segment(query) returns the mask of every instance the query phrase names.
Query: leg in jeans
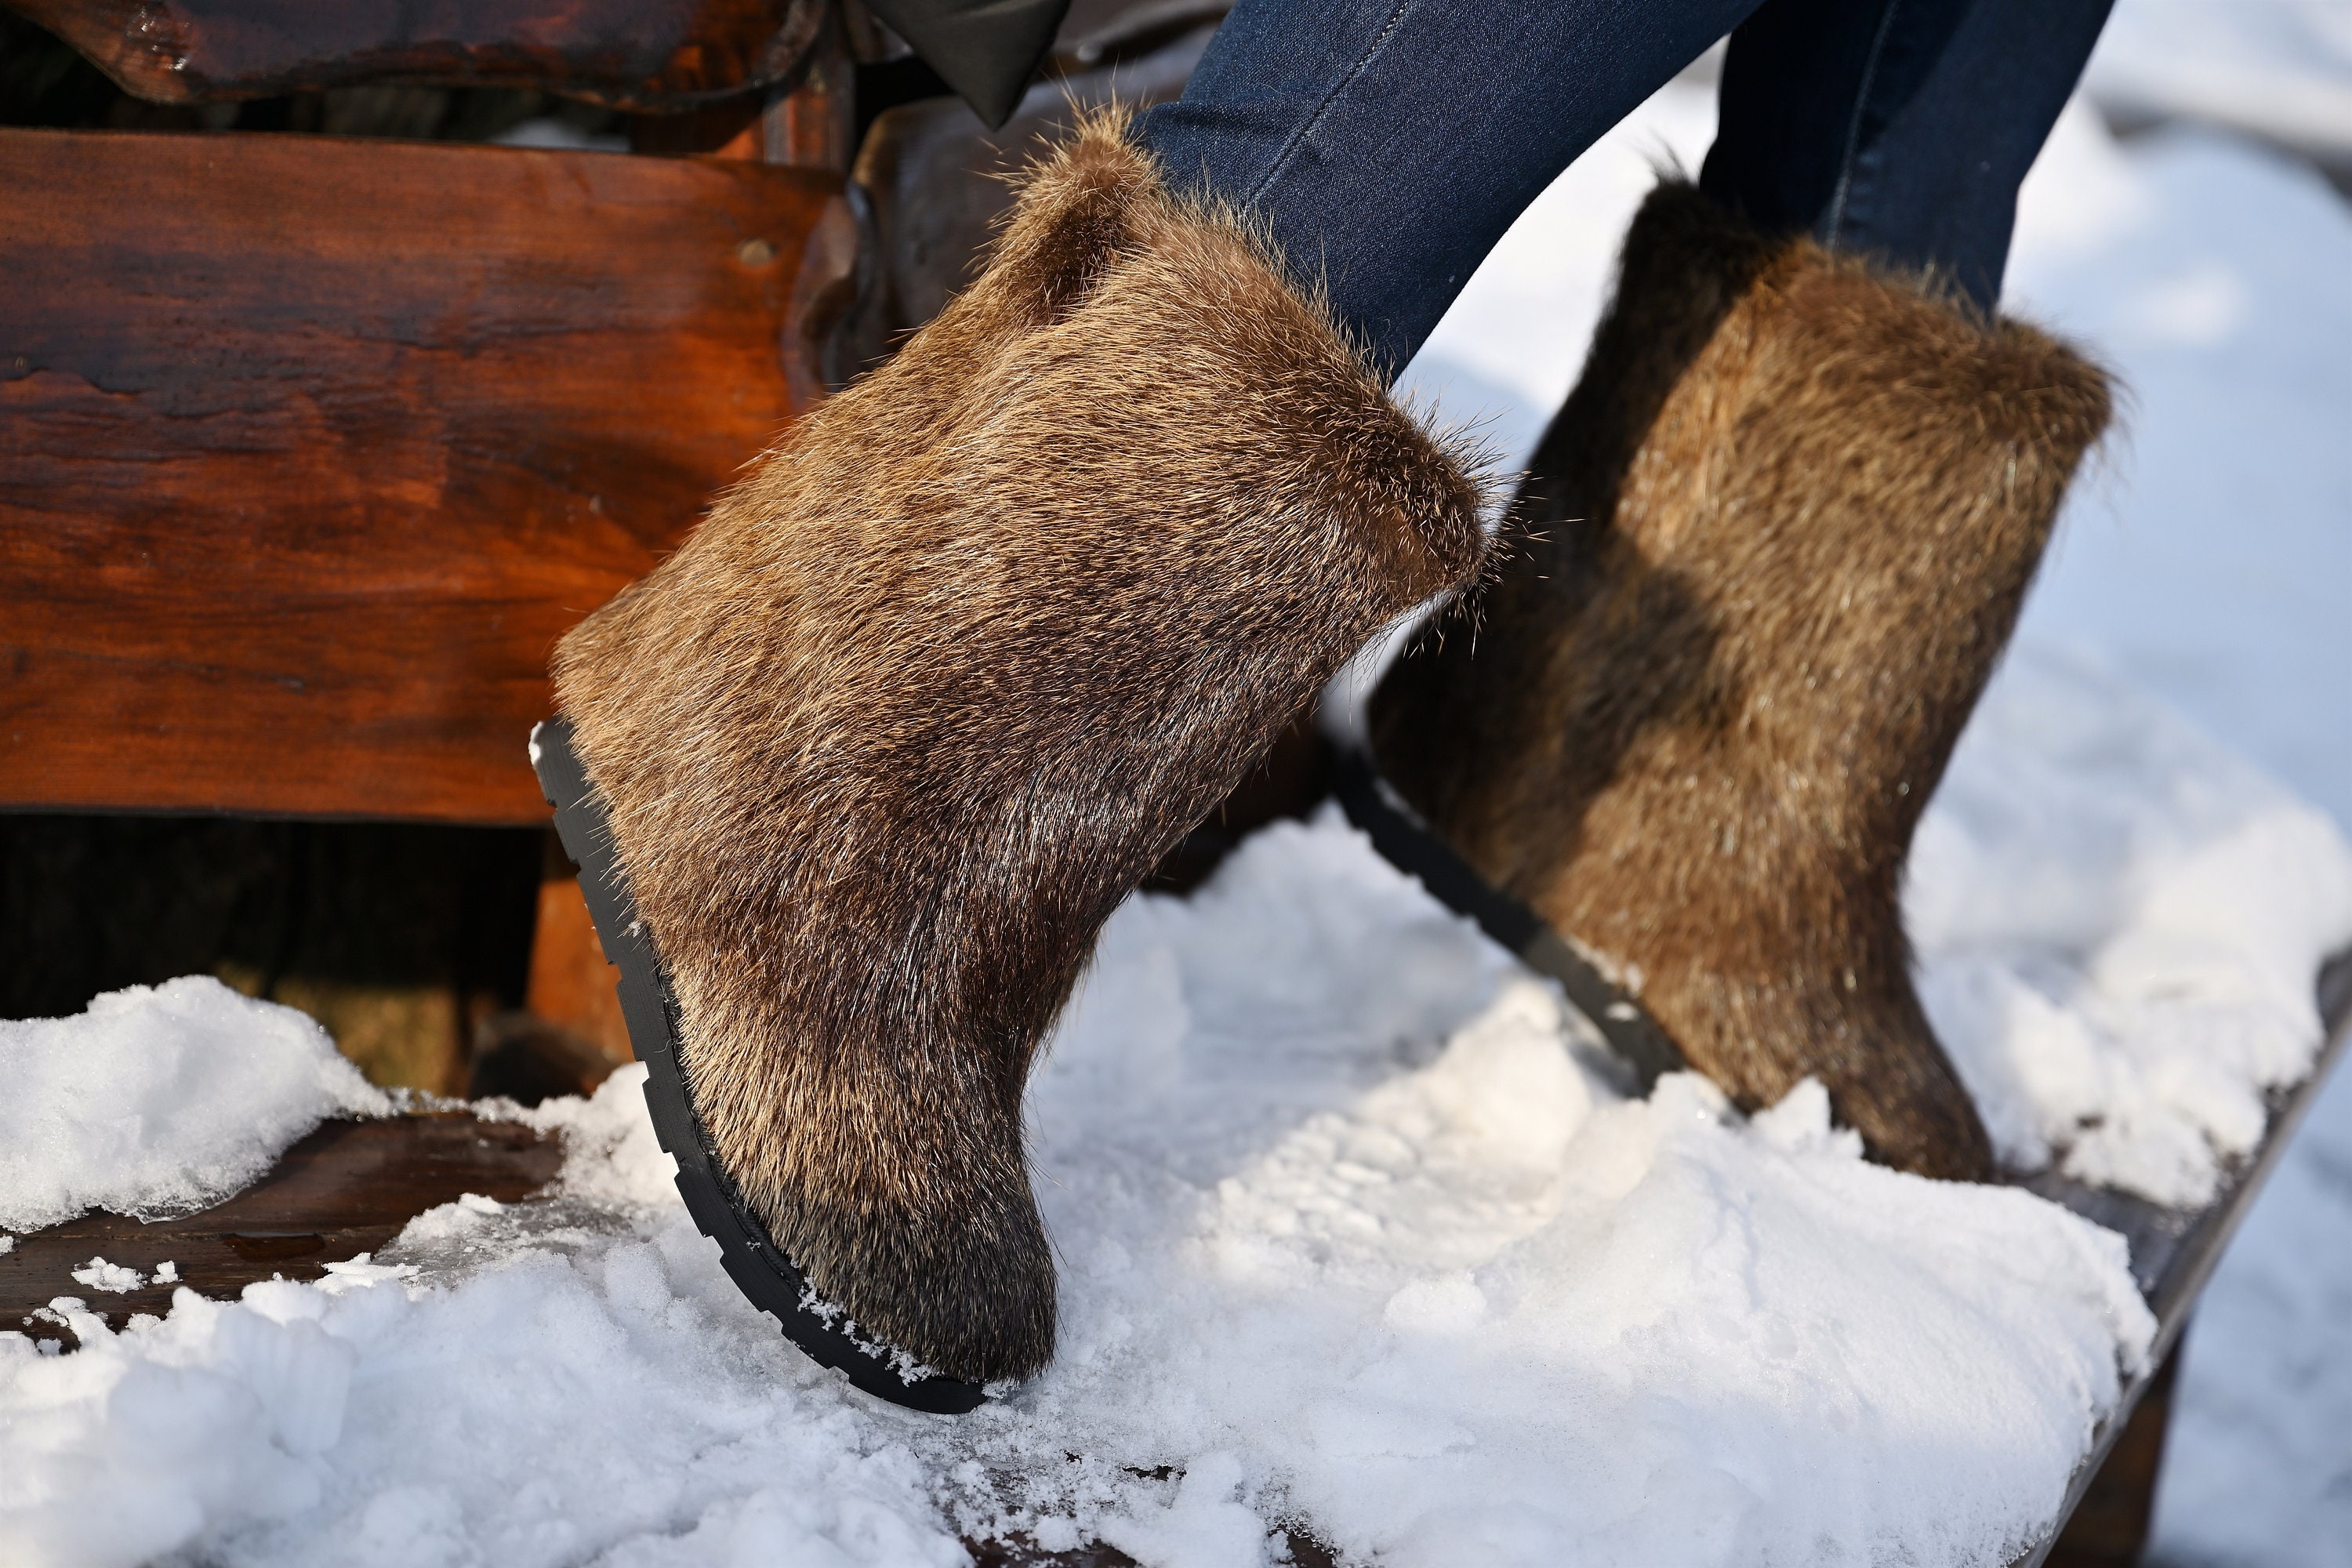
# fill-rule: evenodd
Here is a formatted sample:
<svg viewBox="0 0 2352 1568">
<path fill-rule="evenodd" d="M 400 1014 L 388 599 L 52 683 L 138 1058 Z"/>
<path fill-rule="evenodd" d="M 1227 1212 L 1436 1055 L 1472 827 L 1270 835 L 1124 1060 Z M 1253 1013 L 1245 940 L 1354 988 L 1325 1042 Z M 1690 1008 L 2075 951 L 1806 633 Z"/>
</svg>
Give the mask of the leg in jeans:
<svg viewBox="0 0 2352 1568">
<path fill-rule="evenodd" d="M 1145 115 L 1139 136 L 1178 185 L 1196 184 L 1257 215 L 1297 272 L 1326 282 L 1338 312 L 1392 374 L 1409 360 L 1509 224 L 1570 162 L 1726 31 L 1736 27 L 1723 85 L 1723 128 L 1702 180 L 1708 193 L 1765 229 L 1800 231 L 1914 268 L 1937 267 L 1989 305 L 2006 255 L 2016 189 L 2078 76 L 2112 0 L 1587 0 L 1536 7 L 1504 0 L 1242 0 L 1212 43 L 1182 100 Z"/>
<path fill-rule="evenodd" d="M 1721 126 L 1700 180 L 1706 193 L 1766 231 L 1811 234 L 1826 246 L 1871 255 L 1908 271 L 1935 271 L 1989 311 L 1998 301 L 2020 185 L 2076 82 L 2113 0 L 1769 0 L 1733 33 L 1720 91 Z"/>
<path fill-rule="evenodd" d="M 1574 158 L 1748 13 L 1756 0 L 1578 0 L 1533 5 L 1511 0 L 1241 0 L 1212 42 L 1181 100 L 1145 115 L 1139 135 L 1177 187 L 1199 186 L 1258 216 L 1297 274 L 1326 282 L 1338 313 L 1391 376 L 1402 368 L 1509 224 Z"/>
</svg>

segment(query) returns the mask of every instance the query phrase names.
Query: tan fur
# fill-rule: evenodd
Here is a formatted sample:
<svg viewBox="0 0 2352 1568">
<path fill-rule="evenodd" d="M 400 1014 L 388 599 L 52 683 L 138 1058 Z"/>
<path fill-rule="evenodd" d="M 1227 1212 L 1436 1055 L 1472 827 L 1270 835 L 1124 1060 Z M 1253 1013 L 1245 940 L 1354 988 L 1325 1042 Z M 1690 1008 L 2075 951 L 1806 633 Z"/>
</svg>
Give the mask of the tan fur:
<svg viewBox="0 0 2352 1568">
<path fill-rule="evenodd" d="M 1481 602 L 1436 626 L 1392 671 L 1373 703 L 1374 742 L 1384 772 L 1472 864 L 1617 969 L 1696 1064 L 1744 1105 L 1769 1103 L 1812 1073 L 1880 1158 L 1927 1173 L 1975 1177 L 1990 1163 L 1984 1131 L 1919 1009 L 1896 903 L 1900 874 L 1916 823 L 2011 628 L 2072 471 L 2109 418 L 2101 374 L 2031 327 L 1979 321 L 1919 288 L 1804 242 L 1771 242 L 1733 223 L 1691 187 L 1669 183 L 1651 196 L 1628 236 L 1619 290 L 1580 384 L 1545 439 L 1519 502 L 1526 537 Z"/>
<path fill-rule="evenodd" d="M 814 412 L 729 495 L 680 552 L 567 637 L 554 661 L 559 700 L 614 822 L 622 863 L 680 999 L 690 1092 L 730 1174 L 818 1289 L 871 1331 L 945 1372 L 973 1380 L 1027 1374 L 1052 1352 L 1054 1273 L 1023 1161 L 1020 1097 L 1031 1060 L 1118 900 L 1228 792 L 1248 763 L 1372 629 L 1476 570 L 1478 489 L 1452 454 L 1399 413 L 1326 319 L 1229 220 L 1171 197 L 1117 117 L 1101 116 L 1033 171 L 985 274 L 886 366 Z"/>
</svg>

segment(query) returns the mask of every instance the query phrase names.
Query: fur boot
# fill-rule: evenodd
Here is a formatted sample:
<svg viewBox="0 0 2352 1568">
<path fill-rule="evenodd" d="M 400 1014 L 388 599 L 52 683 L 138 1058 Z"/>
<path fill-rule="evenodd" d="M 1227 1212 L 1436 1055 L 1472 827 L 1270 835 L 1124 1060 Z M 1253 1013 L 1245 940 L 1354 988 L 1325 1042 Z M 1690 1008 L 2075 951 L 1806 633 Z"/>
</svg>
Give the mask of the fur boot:
<svg viewBox="0 0 2352 1568">
<path fill-rule="evenodd" d="M 871 1333 L 959 1379 L 1025 1376 L 1052 1353 L 1055 1275 L 1025 1169 L 1020 1105 L 1029 1066 L 1115 905 L 1220 799 L 1339 663 L 1384 622 L 1475 574 L 1483 551 L 1477 484 L 1455 454 L 1399 413 L 1328 320 L 1228 217 L 1171 196 L 1115 116 L 1100 117 L 1033 170 L 982 277 L 885 366 L 815 410 L 729 495 L 678 552 L 567 636 L 554 660 L 558 697 L 683 1015 L 678 1046 L 691 1100 L 731 1181 L 818 1290 Z"/>
<path fill-rule="evenodd" d="M 2101 373 L 2031 327 L 1983 321 L 1921 288 L 1801 241 L 1771 241 L 1736 223 L 1689 185 L 1667 184 L 1651 196 L 1627 236 L 1617 294 L 1577 386 L 1541 445 L 1517 509 L 1523 533 L 1488 590 L 1437 623 L 1390 672 L 1371 706 L 1372 743 L 1385 775 L 1489 881 L 1531 906 L 1635 992 L 1694 1064 L 1751 1109 L 1814 1074 L 1878 1159 L 1913 1171 L 1966 1179 L 1990 1171 L 1988 1139 L 1916 1000 L 1896 894 L 1916 824 L 2010 634 L 2072 472 L 2109 418 Z"/>
</svg>

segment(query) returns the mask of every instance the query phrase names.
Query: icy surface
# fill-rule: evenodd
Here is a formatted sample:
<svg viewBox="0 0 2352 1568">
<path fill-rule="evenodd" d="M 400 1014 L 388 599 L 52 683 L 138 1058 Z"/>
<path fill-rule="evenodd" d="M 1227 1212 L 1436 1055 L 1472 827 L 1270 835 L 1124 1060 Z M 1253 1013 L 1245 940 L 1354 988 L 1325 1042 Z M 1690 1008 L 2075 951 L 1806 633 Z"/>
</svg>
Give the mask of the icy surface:
<svg viewBox="0 0 2352 1568">
<path fill-rule="evenodd" d="M 385 1113 L 391 1102 L 363 1079 L 314 1021 L 295 1009 L 250 999 L 205 976 L 100 995 L 77 1017 L 0 1022 L 0 1228 L 22 1231 L 55 1224 L 94 1206 L 148 1219 L 194 1209 L 226 1197 L 261 1174 L 283 1150 L 329 1115 Z"/>
</svg>

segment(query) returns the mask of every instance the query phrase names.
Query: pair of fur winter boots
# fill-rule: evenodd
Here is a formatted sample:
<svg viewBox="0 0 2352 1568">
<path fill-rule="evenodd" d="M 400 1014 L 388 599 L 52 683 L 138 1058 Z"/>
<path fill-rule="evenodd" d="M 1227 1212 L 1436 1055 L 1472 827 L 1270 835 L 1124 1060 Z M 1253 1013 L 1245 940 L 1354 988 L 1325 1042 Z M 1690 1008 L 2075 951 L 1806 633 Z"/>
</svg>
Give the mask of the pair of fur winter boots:
<svg viewBox="0 0 2352 1568">
<path fill-rule="evenodd" d="M 1113 117 L 1093 121 L 1033 171 L 983 276 L 886 365 L 809 415 L 665 563 L 570 634 L 555 659 L 559 703 L 609 844 L 632 939 L 649 938 L 667 994 L 654 1022 L 678 1068 L 656 1123 L 688 1127 L 758 1252 L 805 1288 L 801 1305 L 918 1376 L 983 1382 L 1037 1371 L 1055 1344 L 1055 1270 L 1024 1169 L 1021 1098 L 1030 1065 L 1112 910 L 1371 633 L 1433 596 L 1453 602 L 1388 677 L 1372 708 L 1377 763 L 1440 836 L 1635 992 L 1695 1066 L 1752 1107 L 1815 1075 L 1880 1159 L 1939 1176 L 1984 1174 L 1987 1140 L 1913 994 L 1895 893 L 1911 831 L 2012 623 L 2068 476 L 2107 417 L 2103 379 L 2063 347 L 1814 247 L 1748 234 L 1685 185 L 1663 185 L 1634 222 L 1615 304 L 1492 557 L 1470 456 L 1400 413 L 1322 309 L 1230 217 L 1172 195 Z"/>
</svg>

